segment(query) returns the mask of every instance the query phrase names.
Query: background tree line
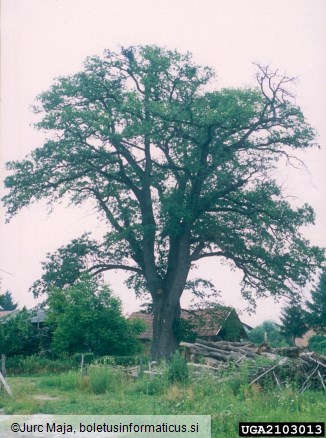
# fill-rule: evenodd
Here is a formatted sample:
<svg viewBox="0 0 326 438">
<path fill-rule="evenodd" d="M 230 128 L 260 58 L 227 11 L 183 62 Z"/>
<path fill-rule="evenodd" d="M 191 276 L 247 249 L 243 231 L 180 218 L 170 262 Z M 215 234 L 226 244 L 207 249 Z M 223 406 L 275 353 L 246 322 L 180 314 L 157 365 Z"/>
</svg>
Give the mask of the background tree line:
<svg viewBox="0 0 326 438">
<path fill-rule="evenodd" d="M 63 289 L 54 288 L 50 290 L 46 305 L 46 321 L 39 326 L 31 323 L 31 317 L 37 312 L 23 309 L 2 322 L 0 326 L 0 342 L 1 352 L 9 356 L 41 354 L 55 357 L 83 352 L 91 352 L 97 355 L 133 355 L 142 351 L 142 347 L 137 337 L 144 329 L 144 323 L 138 319 L 130 321 L 123 317 L 120 300 L 114 296 L 107 285 L 97 283 L 94 278 L 86 276 L 74 285 Z M 295 338 L 303 336 L 309 329 L 313 329 L 316 334 L 310 341 L 311 348 L 322 353 L 326 352 L 326 271 L 320 275 L 319 283 L 311 293 L 311 300 L 305 302 L 305 307 L 296 303 L 291 303 L 283 309 L 280 326 L 268 320 L 258 326 L 249 333 L 249 339 L 256 344 L 260 344 L 266 341 L 273 346 L 283 346 L 294 343 Z M 187 321 L 179 326 L 178 340 L 184 340 L 190 334 Z M 17 304 L 13 302 L 10 292 L 6 290 L 6 294 L 0 294 L 0 302 L 6 301 L 11 309 L 16 308 Z M 191 335 L 196 338 L 195 328 L 191 327 Z"/>
<path fill-rule="evenodd" d="M 256 343 L 261 343 L 267 340 L 273 346 L 283 346 L 287 344 L 293 345 L 296 338 L 300 338 L 311 329 L 315 332 L 315 335 L 309 339 L 309 346 L 315 351 L 326 354 L 326 270 L 321 273 L 317 286 L 311 292 L 311 299 L 304 302 L 293 301 L 283 308 L 281 316 L 281 325 L 276 324 L 271 321 L 266 321 L 262 324 L 254 329 L 249 335 L 250 340 Z"/>
<path fill-rule="evenodd" d="M 109 287 L 104 284 L 99 284 L 93 279 L 85 277 L 74 285 L 64 289 L 52 288 L 49 293 L 45 308 L 46 314 L 45 321 L 38 324 L 32 324 L 31 319 L 39 309 L 29 310 L 25 308 L 2 320 L 0 326 L 0 350 L 8 356 L 40 354 L 56 357 L 64 355 L 70 355 L 74 353 L 91 352 L 95 355 L 132 355 L 142 351 L 142 347 L 137 337 L 144 328 L 142 321 L 129 321 L 122 314 L 121 301 L 113 295 Z"/>
</svg>

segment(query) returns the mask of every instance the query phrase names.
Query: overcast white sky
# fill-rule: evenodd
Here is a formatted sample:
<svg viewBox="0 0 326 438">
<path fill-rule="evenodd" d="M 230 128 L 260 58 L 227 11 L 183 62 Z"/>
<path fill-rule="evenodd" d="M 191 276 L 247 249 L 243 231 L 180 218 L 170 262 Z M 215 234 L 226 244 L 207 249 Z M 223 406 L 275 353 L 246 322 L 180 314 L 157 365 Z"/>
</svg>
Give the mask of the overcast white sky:
<svg viewBox="0 0 326 438">
<path fill-rule="evenodd" d="M 304 231 L 314 244 L 326 246 L 325 220 L 326 212 L 326 153 L 326 1 L 319 0 L 136 0 L 1 0 L 1 181 L 5 176 L 3 163 L 9 160 L 21 159 L 33 148 L 42 144 L 42 134 L 36 132 L 31 125 L 34 119 L 29 108 L 36 95 L 48 88 L 56 76 L 79 72 L 86 55 L 101 54 L 104 48 L 116 49 L 120 46 L 154 44 L 193 53 L 196 62 L 214 67 L 217 72 L 217 87 L 254 85 L 254 61 L 270 65 L 289 75 L 297 76 L 296 90 L 297 102 L 310 122 L 318 130 L 321 149 L 301 154 L 311 173 L 283 169 L 280 176 L 288 193 L 295 196 L 298 202 L 309 202 L 315 209 L 317 215 L 316 226 Z M 1 210 L 0 268 L 11 273 L 0 272 L 2 279 L 2 291 L 9 289 L 20 305 L 34 306 L 36 302 L 28 291 L 29 285 L 42 274 L 40 263 L 47 253 L 66 243 L 86 230 L 101 233 L 89 205 L 82 209 L 60 206 L 48 217 L 44 202 L 23 210 L 9 224 L 4 225 L 4 210 Z M 241 310 L 246 305 L 240 298 L 239 273 L 218 267 L 217 262 L 210 260 L 201 265 L 196 273 L 212 280 L 222 292 L 222 301 Z M 253 316 L 243 315 L 244 322 L 254 325 L 266 319 L 277 319 L 280 307 L 270 300 L 258 301 L 257 313 Z M 121 275 L 110 273 L 109 279 L 114 290 L 123 299 L 125 312 L 136 310 L 140 304 L 123 284 Z"/>
</svg>

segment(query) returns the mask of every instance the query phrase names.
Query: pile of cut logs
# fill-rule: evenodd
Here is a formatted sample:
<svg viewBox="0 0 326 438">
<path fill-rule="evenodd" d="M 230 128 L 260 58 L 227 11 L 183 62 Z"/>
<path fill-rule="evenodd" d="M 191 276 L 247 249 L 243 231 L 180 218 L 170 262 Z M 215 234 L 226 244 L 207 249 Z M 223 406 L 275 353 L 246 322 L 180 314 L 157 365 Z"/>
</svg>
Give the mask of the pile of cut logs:
<svg viewBox="0 0 326 438">
<path fill-rule="evenodd" d="M 194 361 L 196 357 L 201 356 L 207 357 L 214 360 L 207 361 L 212 365 L 218 366 L 220 361 L 225 362 L 232 360 L 239 363 L 245 359 L 251 358 L 255 358 L 258 356 L 257 351 L 257 347 L 250 343 L 240 342 L 227 342 L 225 341 L 213 342 L 197 339 L 194 344 L 183 342 L 179 344 L 187 350 L 186 357 L 192 361 Z"/>
<path fill-rule="evenodd" d="M 300 392 L 304 392 L 308 388 L 314 388 L 323 389 L 326 393 L 326 357 L 311 352 L 307 352 L 297 347 L 272 348 L 266 344 L 258 346 L 248 342 L 227 342 L 225 341 L 213 342 L 197 339 L 195 343 L 191 343 L 181 342 L 180 346 L 183 347 L 188 365 L 196 368 L 216 370 L 217 371 L 225 368 L 230 361 L 240 366 L 243 362 L 248 360 L 252 362 L 251 385 L 257 382 L 262 385 L 273 382 L 279 387 L 290 381 L 294 381 L 300 389 Z M 268 364 L 263 366 L 255 362 L 262 357 L 268 359 Z"/>
</svg>

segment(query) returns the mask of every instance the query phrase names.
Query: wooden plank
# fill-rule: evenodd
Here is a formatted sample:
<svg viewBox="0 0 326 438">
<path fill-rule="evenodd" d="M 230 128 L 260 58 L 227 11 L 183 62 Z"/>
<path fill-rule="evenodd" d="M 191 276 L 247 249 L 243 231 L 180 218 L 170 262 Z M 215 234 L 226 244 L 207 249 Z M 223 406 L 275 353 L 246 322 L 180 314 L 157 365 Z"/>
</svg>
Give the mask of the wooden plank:
<svg viewBox="0 0 326 438">
<path fill-rule="evenodd" d="M 9 386 L 1 372 L 0 373 L 0 380 L 2 383 L 5 389 L 10 396 L 13 396 L 10 386 Z"/>
</svg>

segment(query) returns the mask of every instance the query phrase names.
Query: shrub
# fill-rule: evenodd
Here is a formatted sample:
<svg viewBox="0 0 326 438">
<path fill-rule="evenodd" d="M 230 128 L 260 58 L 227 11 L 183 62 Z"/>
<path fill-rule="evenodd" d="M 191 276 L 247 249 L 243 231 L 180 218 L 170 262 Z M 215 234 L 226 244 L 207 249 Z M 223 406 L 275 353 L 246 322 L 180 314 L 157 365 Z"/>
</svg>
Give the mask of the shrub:
<svg viewBox="0 0 326 438">
<path fill-rule="evenodd" d="M 188 381 L 189 375 L 189 371 L 185 358 L 180 355 L 181 354 L 177 352 L 171 359 L 168 366 L 168 378 L 169 382 L 174 383 L 185 383 Z"/>
<path fill-rule="evenodd" d="M 167 378 L 163 375 L 155 375 L 151 377 L 146 382 L 146 394 L 153 395 L 162 395 L 166 390 L 168 386 Z"/>
<path fill-rule="evenodd" d="M 144 328 L 141 324 L 132 322 L 124 318 L 122 314 L 121 301 L 114 296 L 108 286 L 98 284 L 93 278 L 85 276 L 73 285 L 63 289 L 53 288 L 49 290 L 47 302 L 48 306 L 46 323 L 52 328 L 52 334 L 51 350 L 58 355 L 64 353 L 71 354 L 83 351 L 90 351 L 97 355 L 124 355 L 141 353 L 141 344 L 137 336 Z"/>
<path fill-rule="evenodd" d="M 132 388 L 132 392 L 139 392 L 148 395 L 163 395 L 167 389 L 169 385 L 169 383 L 166 372 L 163 372 L 162 375 L 158 374 L 159 375 L 145 375 L 141 378 L 136 381 Z"/>
<path fill-rule="evenodd" d="M 321 354 L 326 355 L 326 336 L 322 335 L 313 335 L 309 340 L 308 346 L 309 350 L 314 351 L 317 353 Z"/>
<path fill-rule="evenodd" d="M 39 332 L 31 323 L 31 313 L 25 308 L 13 315 L 0 325 L 0 350 L 8 356 L 21 355 L 27 355 L 36 354 L 39 349 Z"/>
</svg>

